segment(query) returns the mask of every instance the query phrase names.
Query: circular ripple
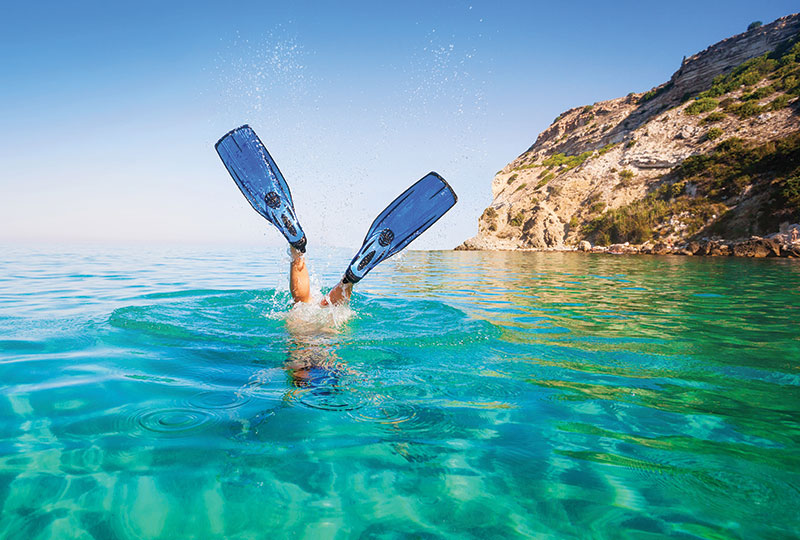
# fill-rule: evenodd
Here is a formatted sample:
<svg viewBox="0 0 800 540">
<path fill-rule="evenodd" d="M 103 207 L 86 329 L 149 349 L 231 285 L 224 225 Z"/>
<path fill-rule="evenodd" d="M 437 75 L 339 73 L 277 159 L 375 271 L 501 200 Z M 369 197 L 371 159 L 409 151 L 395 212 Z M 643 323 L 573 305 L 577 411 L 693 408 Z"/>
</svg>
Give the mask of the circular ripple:
<svg viewBox="0 0 800 540">
<path fill-rule="evenodd" d="M 213 420 L 212 414 L 202 410 L 186 408 L 172 408 L 144 412 L 137 415 L 136 420 L 137 425 L 147 432 L 163 436 L 189 436 L 203 429 L 206 424 Z"/>
<path fill-rule="evenodd" d="M 372 423 L 398 430 L 408 436 L 423 436 L 430 439 L 449 438 L 463 429 L 463 426 L 459 426 L 452 415 L 438 407 L 430 406 L 423 406 L 407 402 L 383 400 L 379 397 L 367 403 L 357 411 L 348 413 L 350 417 L 359 422 Z"/>
<path fill-rule="evenodd" d="M 204 391 L 190 398 L 189 405 L 200 409 L 216 410 L 237 408 L 243 406 L 253 398 L 240 392 L 232 392 Z"/>
<path fill-rule="evenodd" d="M 309 408 L 333 411 L 350 411 L 358 409 L 364 406 L 366 399 L 362 392 L 345 387 L 307 387 L 293 389 L 287 395 L 287 399 L 291 402 L 295 402 Z"/>
<path fill-rule="evenodd" d="M 413 421 L 417 415 L 416 409 L 412 405 L 405 403 L 391 402 L 389 403 L 371 403 L 358 410 L 356 413 L 349 413 L 351 417 L 357 421 L 377 423 L 387 425 L 395 425 Z"/>
</svg>

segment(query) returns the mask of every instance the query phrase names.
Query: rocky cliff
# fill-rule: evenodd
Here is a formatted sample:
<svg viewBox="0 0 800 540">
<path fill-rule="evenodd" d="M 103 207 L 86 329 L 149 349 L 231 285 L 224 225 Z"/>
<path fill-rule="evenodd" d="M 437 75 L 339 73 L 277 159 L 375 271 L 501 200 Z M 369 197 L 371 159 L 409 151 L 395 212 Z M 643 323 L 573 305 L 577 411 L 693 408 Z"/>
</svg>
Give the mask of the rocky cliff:
<svg viewBox="0 0 800 540">
<path fill-rule="evenodd" d="M 800 14 L 794 14 L 722 41 L 686 59 L 669 81 L 649 91 L 571 109 L 558 116 L 529 149 L 497 173 L 492 183 L 493 201 L 480 217 L 478 235 L 462 244 L 461 249 L 543 249 L 575 246 L 585 240 L 604 245 L 623 242 L 680 244 L 703 238 L 730 239 L 773 233 L 800 219 Z"/>
</svg>

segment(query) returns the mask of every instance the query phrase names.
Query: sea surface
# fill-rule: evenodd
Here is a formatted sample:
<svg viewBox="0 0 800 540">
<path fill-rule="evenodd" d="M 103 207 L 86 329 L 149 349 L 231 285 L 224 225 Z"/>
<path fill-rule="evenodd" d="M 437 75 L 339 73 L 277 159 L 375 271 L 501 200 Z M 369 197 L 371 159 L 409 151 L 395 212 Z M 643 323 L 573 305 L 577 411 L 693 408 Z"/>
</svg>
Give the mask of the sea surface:
<svg viewBox="0 0 800 540">
<path fill-rule="evenodd" d="M 0 257 L 0 537 L 5 539 L 294 538 L 788 539 L 800 536 L 800 267 L 798 261 L 544 253 L 409 252 L 384 263 L 357 286 L 351 309 L 292 308 L 287 286 L 288 258 L 282 249 L 26 248 L 5 246 Z M 342 250 L 313 250 L 309 256 L 316 289 L 333 286 L 353 254 Z"/>
</svg>

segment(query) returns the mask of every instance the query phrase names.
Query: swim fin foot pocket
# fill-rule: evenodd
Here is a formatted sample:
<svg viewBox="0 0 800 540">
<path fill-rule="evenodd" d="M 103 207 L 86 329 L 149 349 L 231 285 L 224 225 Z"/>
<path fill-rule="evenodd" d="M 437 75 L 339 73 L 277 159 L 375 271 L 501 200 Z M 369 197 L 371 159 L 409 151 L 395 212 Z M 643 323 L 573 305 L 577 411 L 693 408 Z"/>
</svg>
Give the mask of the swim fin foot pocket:
<svg viewBox="0 0 800 540">
<path fill-rule="evenodd" d="M 384 260 L 399 252 L 440 218 L 457 203 L 457 196 L 448 183 L 437 173 L 431 172 L 409 188 L 393 201 L 375 220 L 370 228 L 360 249 L 347 268 L 343 279 L 343 283 L 357 283 L 372 269 Z"/>
<path fill-rule="evenodd" d="M 254 209 L 277 228 L 295 249 L 305 253 L 307 240 L 295 212 L 290 190 L 276 163 L 253 130 L 247 124 L 228 133 L 217 142 L 215 147 L 226 168 L 245 197 Z M 379 263 L 400 251 L 441 217 L 457 202 L 457 196 L 447 182 L 435 172 L 431 172 L 410 187 L 381 212 L 372 224 L 359 251 L 348 266 L 343 282 L 357 283 Z"/>
<path fill-rule="evenodd" d="M 305 253 L 307 240 L 295 212 L 289 187 L 273 159 L 256 134 L 247 124 L 228 133 L 217 142 L 215 147 L 226 168 L 247 200 L 256 211 L 275 226 L 295 249 Z"/>
</svg>

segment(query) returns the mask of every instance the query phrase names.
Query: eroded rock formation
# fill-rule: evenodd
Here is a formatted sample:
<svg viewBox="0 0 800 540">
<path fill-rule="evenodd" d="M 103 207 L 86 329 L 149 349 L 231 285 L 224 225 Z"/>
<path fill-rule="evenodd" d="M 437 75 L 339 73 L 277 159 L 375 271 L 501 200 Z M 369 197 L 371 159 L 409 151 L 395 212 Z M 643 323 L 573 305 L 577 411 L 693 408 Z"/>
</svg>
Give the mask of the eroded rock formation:
<svg viewBox="0 0 800 540">
<path fill-rule="evenodd" d="M 723 140 L 734 139 L 761 143 L 778 140 L 800 131 L 799 100 L 792 90 L 775 90 L 771 76 L 728 90 L 712 99 L 701 95 L 727 74 L 736 73 L 737 65 L 789 45 L 800 36 L 800 14 L 794 14 L 722 41 L 684 60 L 669 81 L 649 91 L 571 109 L 561 114 L 525 152 L 501 170 L 492 181 L 493 200 L 479 220 L 478 235 L 462 244 L 461 249 L 544 249 L 578 245 L 582 241 L 594 241 L 591 225 L 608 212 L 629 207 L 659 189 L 675 191 L 683 197 L 700 197 L 697 185 L 690 181 L 678 183 L 674 171 L 689 157 L 713 152 Z M 671 213 L 653 232 L 653 241 L 668 245 L 684 244 L 731 208 L 771 204 L 770 192 L 744 186 L 735 198 L 711 200 L 701 222 L 693 210 Z M 742 238 L 769 232 L 741 224 L 761 210 L 758 206 L 736 222 L 736 216 L 729 214 L 730 232 L 718 228 L 717 235 L 730 240 L 736 233 Z"/>
</svg>

